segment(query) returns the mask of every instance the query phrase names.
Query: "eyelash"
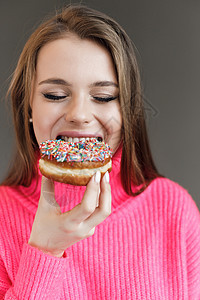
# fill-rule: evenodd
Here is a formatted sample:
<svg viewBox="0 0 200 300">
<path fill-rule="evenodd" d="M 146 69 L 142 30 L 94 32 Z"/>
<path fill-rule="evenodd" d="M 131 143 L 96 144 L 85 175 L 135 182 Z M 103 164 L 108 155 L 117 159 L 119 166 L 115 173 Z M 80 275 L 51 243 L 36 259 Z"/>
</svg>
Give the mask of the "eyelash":
<svg viewBox="0 0 200 300">
<path fill-rule="evenodd" d="M 117 96 L 113 97 L 93 97 L 94 99 L 100 102 L 107 102 L 117 99 Z"/>
<path fill-rule="evenodd" d="M 52 94 L 48 94 L 46 93 L 42 95 L 47 99 L 55 101 L 58 101 L 63 99 L 67 97 L 65 96 L 57 96 Z M 101 102 L 107 102 L 117 99 L 117 96 L 113 97 L 93 97 L 93 99 L 98 101 Z"/>
<path fill-rule="evenodd" d="M 61 100 L 67 97 L 65 96 L 58 96 L 51 94 L 45 94 L 47 93 L 43 94 L 44 97 L 50 100 L 55 100 L 56 101 Z"/>
</svg>

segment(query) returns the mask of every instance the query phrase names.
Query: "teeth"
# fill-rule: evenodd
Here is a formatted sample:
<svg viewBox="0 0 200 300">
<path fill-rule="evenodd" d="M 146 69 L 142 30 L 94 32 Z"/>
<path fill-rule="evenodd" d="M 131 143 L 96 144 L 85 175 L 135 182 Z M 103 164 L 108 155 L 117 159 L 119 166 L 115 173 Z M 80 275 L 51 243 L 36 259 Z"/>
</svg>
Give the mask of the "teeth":
<svg viewBox="0 0 200 300">
<path fill-rule="evenodd" d="M 91 137 L 85 137 L 87 138 L 82 137 L 80 138 L 76 137 L 72 138 L 74 137 L 61 136 L 61 139 L 67 142 L 74 142 L 72 143 L 77 142 L 81 142 L 79 141 L 83 142 L 87 141 L 91 139 Z M 94 138 L 96 138 L 95 136 Z M 98 141 L 98 138 L 97 139 Z"/>
<path fill-rule="evenodd" d="M 81 142 L 85 142 L 86 139 L 84 138 L 80 138 L 80 139 Z"/>
</svg>

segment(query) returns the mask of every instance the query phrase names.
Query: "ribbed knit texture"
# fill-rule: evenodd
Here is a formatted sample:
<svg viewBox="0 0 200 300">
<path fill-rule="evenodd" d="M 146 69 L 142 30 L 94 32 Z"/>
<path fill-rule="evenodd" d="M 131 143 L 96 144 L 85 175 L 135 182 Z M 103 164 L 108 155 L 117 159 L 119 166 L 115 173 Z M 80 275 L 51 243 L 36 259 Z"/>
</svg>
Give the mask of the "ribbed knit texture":
<svg viewBox="0 0 200 300">
<path fill-rule="evenodd" d="M 30 246 L 28 242 L 40 195 L 40 183 L 34 194 L 35 179 L 29 188 L 20 187 L 16 188 L 6 187 L 0 187 L 0 299 L 40 300 L 49 299 L 55 300 L 60 299 L 98 299 L 131 299 L 146 300 L 183 299 L 200 300 L 200 214 L 194 202 L 186 190 L 168 179 L 155 179 L 143 193 L 136 197 L 127 196 L 122 187 L 120 179 L 120 169 L 121 149 L 119 149 L 113 158 L 113 169 L 110 175 L 112 194 L 112 213 L 104 222 L 97 226 L 94 235 L 75 244 L 66 250 L 62 258 L 56 258 Z M 55 194 L 63 212 L 72 208 L 81 201 L 85 188 L 56 183 Z"/>
</svg>

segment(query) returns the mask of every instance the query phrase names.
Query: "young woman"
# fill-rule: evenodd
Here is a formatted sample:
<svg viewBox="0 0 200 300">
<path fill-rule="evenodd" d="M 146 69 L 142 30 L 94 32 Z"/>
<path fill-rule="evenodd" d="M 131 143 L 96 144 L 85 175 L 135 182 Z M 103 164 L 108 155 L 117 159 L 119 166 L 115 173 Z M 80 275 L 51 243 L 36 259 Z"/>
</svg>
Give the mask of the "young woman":
<svg viewBox="0 0 200 300">
<path fill-rule="evenodd" d="M 187 191 L 175 183 L 159 175 L 152 159 L 145 125 L 140 78 L 133 46 L 129 38 L 120 26 L 108 16 L 83 6 L 69 6 L 59 14 L 42 24 L 30 37 L 20 57 L 10 88 L 17 142 L 16 154 L 9 172 L 0 189 L 1 222 L 0 233 L 0 299 L 175 299 L 200 299 L 200 217 L 196 206 Z M 42 176 L 38 169 L 39 152 L 38 145 L 45 140 L 58 138 L 61 135 L 71 139 L 83 137 L 100 137 L 113 148 L 112 169 L 110 176 L 106 173 L 101 181 L 98 171 L 86 187 L 75 186 L 54 182 Z"/>
</svg>

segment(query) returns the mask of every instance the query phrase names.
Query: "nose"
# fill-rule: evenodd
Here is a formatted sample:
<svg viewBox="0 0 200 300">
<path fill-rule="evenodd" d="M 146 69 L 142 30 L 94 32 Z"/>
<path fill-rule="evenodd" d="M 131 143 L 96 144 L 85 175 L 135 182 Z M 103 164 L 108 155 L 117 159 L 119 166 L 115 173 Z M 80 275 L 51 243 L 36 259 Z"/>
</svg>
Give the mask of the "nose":
<svg viewBox="0 0 200 300">
<path fill-rule="evenodd" d="M 67 110 L 65 114 L 65 120 L 70 123 L 77 125 L 81 125 L 90 123 L 92 119 L 92 114 L 90 105 L 88 102 L 90 101 L 87 99 L 82 99 L 79 97 L 71 99 L 70 103 L 67 108 Z"/>
</svg>

